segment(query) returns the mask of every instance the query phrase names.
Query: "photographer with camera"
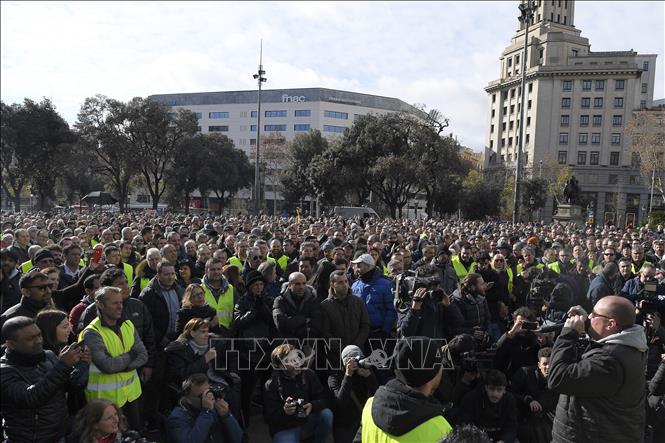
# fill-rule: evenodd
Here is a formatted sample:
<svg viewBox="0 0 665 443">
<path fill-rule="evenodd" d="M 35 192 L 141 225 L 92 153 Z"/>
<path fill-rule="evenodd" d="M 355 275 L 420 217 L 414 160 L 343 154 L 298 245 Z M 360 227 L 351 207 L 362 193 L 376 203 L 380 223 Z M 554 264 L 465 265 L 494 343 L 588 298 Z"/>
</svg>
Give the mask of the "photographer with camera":
<svg viewBox="0 0 665 443">
<path fill-rule="evenodd" d="M 449 295 L 440 286 L 438 269 L 432 265 L 426 265 L 418 268 L 412 291 L 406 297 L 411 299 L 411 306 L 404 312 L 399 314 L 398 323 L 398 332 L 401 337 L 418 336 L 424 336 L 435 339 L 450 339 L 461 332 L 464 320 L 458 306 L 451 303 Z"/>
<path fill-rule="evenodd" d="M 656 278 L 656 270 L 655 266 L 649 263 L 645 263 L 639 273 L 639 275 L 631 280 L 627 281 L 620 293 L 620 295 L 625 297 L 632 301 L 638 308 L 641 308 L 640 304 L 644 301 L 650 302 L 658 307 L 663 304 L 657 298 L 658 295 L 665 295 L 665 285 L 659 284 Z"/>
<path fill-rule="evenodd" d="M 240 443 L 242 439 L 242 430 L 235 417 L 230 413 L 229 405 L 225 400 L 223 391 L 211 388 L 208 378 L 202 373 L 198 373 L 190 375 L 182 384 L 182 396 L 178 403 L 169 416 L 167 422 L 167 431 L 169 439 L 175 443 L 196 443 L 213 442 Z"/>
<path fill-rule="evenodd" d="M 509 379 L 520 367 L 527 366 L 532 366 L 537 359 L 537 355 L 541 346 L 535 332 L 539 327 L 535 313 L 530 309 L 526 307 L 521 307 L 513 312 L 514 323 L 509 331 L 501 336 L 496 345 L 497 350 L 494 361 L 494 367 L 505 373 Z"/>
<path fill-rule="evenodd" d="M 326 442 L 332 432 L 333 416 L 332 412 L 327 406 L 327 394 L 314 371 L 306 367 L 306 358 L 300 350 L 289 344 L 282 344 L 274 349 L 271 354 L 271 360 L 273 367 L 272 377 L 265 383 L 263 411 L 265 421 L 268 425 L 274 443 L 298 443 L 303 439 L 313 437 L 314 442 Z"/>
<path fill-rule="evenodd" d="M 335 443 L 348 443 L 352 442 L 361 421 L 363 407 L 368 398 L 373 396 L 378 387 L 378 381 L 372 370 L 372 365 L 365 357 L 359 346 L 350 345 L 345 347 L 341 354 L 341 359 L 344 366 L 343 371 L 338 371 L 328 376 L 328 386 L 334 397 L 334 423 L 333 430 Z"/>
</svg>

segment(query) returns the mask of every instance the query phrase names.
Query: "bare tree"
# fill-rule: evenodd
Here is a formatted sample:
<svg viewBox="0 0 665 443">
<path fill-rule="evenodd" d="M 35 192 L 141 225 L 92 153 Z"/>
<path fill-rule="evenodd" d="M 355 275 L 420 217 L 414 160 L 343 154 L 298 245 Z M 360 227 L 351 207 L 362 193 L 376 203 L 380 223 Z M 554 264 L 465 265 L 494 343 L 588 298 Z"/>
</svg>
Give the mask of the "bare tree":
<svg viewBox="0 0 665 443">
<path fill-rule="evenodd" d="M 648 186 L 651 195 L 656 198 L 656 192 L 665 206 L 665 110 L 645 110 L 633 112 L 633 117 L 625 127 L 626 142 L 630 144 L 630 151 L 633 156 L 633 165 L 639 167 L 640 172 Z"/>
</svg>

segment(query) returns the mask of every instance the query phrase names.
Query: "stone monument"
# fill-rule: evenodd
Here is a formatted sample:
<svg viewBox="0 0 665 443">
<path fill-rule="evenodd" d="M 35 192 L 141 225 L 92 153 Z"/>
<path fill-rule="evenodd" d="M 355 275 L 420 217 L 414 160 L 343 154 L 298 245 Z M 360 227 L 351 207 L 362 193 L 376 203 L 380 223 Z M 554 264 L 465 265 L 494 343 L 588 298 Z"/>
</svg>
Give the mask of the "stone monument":
<svg viewBox="0 0 665 443">
<path fill-rule="evenodd" d="M 553 217 L 556 221 L 562 224 L 579 223 L 583 223 L 582 208 L 579 204 L 580 188 L 576 179 L 573 175 L 565 184 L 563 191 L 565 202 L 566 203 L 558 205 L 557 212 Z"/>
</svg>

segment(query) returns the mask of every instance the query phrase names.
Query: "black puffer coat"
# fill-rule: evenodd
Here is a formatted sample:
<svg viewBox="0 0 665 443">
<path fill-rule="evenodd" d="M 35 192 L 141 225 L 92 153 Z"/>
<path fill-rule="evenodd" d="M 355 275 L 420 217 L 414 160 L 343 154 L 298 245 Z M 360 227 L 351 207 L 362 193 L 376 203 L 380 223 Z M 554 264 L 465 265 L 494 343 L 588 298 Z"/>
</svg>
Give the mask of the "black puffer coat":
<svg viewBox="0 0 665 443">
<path fill-rule="evenodd" d="M 1 413 L 5 422 L 4 428 L 9 440 L 20 442 L 53 442 L 66 435 L 69 418 L 65 392 L 72 369 L 60 362 L 53 352 L 45 351 L 44 360 L 34 365 L 23 362 L 19 355 L 12 355 L 12 351 L 8 351 L 0 360 L 0 371 Z"/>
</svg>

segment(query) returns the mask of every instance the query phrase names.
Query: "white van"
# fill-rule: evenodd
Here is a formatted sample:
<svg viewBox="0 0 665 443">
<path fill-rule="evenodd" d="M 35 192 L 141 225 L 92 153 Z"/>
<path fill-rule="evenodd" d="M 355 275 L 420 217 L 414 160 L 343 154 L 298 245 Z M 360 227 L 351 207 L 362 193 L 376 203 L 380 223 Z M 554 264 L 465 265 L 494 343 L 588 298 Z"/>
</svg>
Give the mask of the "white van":
<svg viewBox="0 0 665 443">
<path fill-rule="evenodd" d="M 375 210 L 371 208 L 367 207 L 351 207 L 335 206 L 333 209 L 333 213 L 338 216 L 341 216 L 345 218 L 352 218 L 356 217 L 365 218 L 377 218 L 379 217 Z"/>
</svg>

